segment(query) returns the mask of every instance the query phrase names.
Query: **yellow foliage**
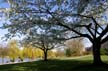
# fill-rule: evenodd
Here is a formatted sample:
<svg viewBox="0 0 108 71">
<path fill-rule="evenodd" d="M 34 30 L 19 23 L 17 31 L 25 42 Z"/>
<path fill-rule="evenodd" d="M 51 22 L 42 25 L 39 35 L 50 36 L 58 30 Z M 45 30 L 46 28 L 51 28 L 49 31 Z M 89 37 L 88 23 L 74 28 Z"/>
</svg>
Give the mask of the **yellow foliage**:
<svg viewBox="0 0 108 71">
<path fill-rule="evenodd" d="M 42 58 L 43 56 L 43 51 L 41 49 L 34 47 L 30 46 L 32 45 L 27 45 L 25 46 L 24 47 L 23 52 L 25 57 L 33 59 L 36 58 Z"/>
<path fill-rule="evenodd" d="M 8 56 L 13 59 L 17 58 L 19 54 L 19 50 L 18 45 L 16 40 L 11 40 L 8 44 L 9 52 Z"/>
<path fill-rule="evenodd" d="M 49 58 L 53 58 L 56 57 L 56 53 L 50 50 L 49 52 L 48 50 L 48 56 Z"/>
</svg>

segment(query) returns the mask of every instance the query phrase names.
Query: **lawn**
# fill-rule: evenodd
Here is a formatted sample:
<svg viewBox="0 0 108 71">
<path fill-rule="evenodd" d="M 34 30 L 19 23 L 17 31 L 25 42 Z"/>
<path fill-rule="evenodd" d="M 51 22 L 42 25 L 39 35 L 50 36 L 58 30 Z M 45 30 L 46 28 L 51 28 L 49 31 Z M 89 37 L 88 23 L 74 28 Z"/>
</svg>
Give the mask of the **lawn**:
<svg viewBox="0 0 108 71">
<path fill-rule="evenodd" d="M 0 65 L 0 71 L 108 71 L 108 66 L 100 66 L 96 67 L 98 66 L 93 66 L 92 63 L 92 56 L 84 56 L 86 57 L 77 58 L 77 57 L 73 59 L 74 58 L 67 58 L 61 59 L 63 58 L 51 60 L 45 62 L 43 61 L 28 62 L 24 63 L 12 64 L 4 65 Z M 107 63 L 108 63 L 108 56 L 102 56 L 102 60 Z"/>
</svg>

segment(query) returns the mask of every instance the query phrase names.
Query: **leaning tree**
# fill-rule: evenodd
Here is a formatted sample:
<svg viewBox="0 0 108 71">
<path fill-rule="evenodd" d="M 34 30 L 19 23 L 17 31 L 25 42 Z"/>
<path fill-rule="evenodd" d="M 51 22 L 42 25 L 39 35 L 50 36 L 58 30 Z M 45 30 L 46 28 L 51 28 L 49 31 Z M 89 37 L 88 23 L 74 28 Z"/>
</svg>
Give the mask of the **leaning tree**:
<svg viewBox="0 0 108 71">
<path fill-rule="evenodd" d="M 26 32 L 28 29 L 38 25 L 40 24 L 37 24 L 43 21 L 51 24 L 52 25 L 56 25 L 57 28 L 58 26 L 61 32 L 57 31 L 59 29 L 55 28 L 52 28 L 52 31 L 56 33 L 59 32 L 56 36 L 55 38 L 64 39 L 69 39 L 73 38 L 82 37 L 88 38 L 91 42 L 93 46 L 93 63 L 96 64 L 102 64 L 101 58 L 100 56 L 100 52 L 101 44 L 105 43 L 108 39 L 108 33 L 107 35 L 108 29 L 108 24 L 105 24 L 108 22 L 104 19 L 107 19 L 107 16 L 105 16 L 107 11 L 108 6 L 108 2 L 105 0 L 46 0 L 14 0 L 8 0 L 10 5 L 10 8 L 8 9 L 6 9 L 8 14 L 7 14 L 9 18 L 11 24 L 4 24 L 4 28 L 8 28 L 8 29 L 11 34 L 13 33 L 14 35 L 17 34 L 18 36 L 18 33 L 23 34 L 21 33 L 26 34 Z M 61 37 L 60 38 L 59 34 L 63 33 L 63 36 Z M 13 35 L 9 35 L 9 36 L 13 36 Z M 63 32 L 62 30 L 63 28 Z M 42 19 L 44 20 L 41 20 Z"/>
</svg>

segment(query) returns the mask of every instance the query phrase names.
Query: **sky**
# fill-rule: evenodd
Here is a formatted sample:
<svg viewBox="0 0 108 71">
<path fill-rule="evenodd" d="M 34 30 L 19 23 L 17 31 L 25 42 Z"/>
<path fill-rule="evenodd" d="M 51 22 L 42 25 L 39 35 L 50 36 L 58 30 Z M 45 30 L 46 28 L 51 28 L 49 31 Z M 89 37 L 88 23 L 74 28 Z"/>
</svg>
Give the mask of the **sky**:
<svg viewBox="0 0 108 71">
<path fill-rule="evenodd" d="M 5 33 L 6 35 L 7 31 L 6 29 L 0 29 L 0 43 L 3 43 L 5 41 L 2 41 L 1 37 L 3 37 Z M 5 0 L 0 0 L 0 9 L 3 8 L 9 8 L 9 4 L 8 4 L 4 2 L 3 1 Z M 3 22 L 6 22 L 2 20 L 3 18 L 2 19 L 0 15 L 0 28 L 3 24 Z"/>
<path fill-rule="evenodd" d="M 5 33 L 6 34 L 8 31 L 5 29 L 0 29 L 0 44 L 5 42 L 6 41 L 2 41 L 1 37 L 3 37 Z M 0 8 L 9 8 L 9 4 L 4 2 L 3 1 L 5 0 L 0 0 Z M 85 47 L 87 47 L 91 46 L 91 44 L 89 40 L 88 39 L 84 39 L 84 41 L 83 42 Z M 0 20 L 0 28 L 2 25 L 3 21 Z"/>
</svg>

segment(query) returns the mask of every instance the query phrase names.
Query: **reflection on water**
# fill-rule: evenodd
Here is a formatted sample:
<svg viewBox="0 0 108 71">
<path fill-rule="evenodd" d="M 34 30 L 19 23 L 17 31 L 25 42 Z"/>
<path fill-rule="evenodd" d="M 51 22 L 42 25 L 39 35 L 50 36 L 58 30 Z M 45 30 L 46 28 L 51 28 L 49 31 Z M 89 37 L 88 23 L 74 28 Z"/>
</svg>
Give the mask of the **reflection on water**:
<svg viewBox="0 0 108 71">
<path fill-rule="evenodd" d="M 0 64 L 11 63 L 11 62 L 9 58 L 0 58 Z M 23 62 L 28 62 L 32 60 L 28 58 L 24 58 L 26 59 L 23 59 Z M 16 58 L 14 63 L 22 62 L 21 60 L 17 58 L 17 60 Z M 38 59 L 33 59 L 36 60 Z"/>
</svg>

